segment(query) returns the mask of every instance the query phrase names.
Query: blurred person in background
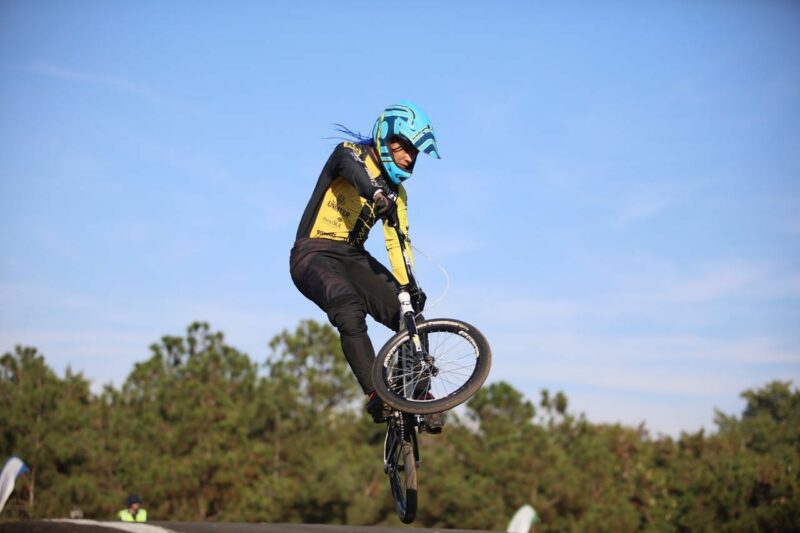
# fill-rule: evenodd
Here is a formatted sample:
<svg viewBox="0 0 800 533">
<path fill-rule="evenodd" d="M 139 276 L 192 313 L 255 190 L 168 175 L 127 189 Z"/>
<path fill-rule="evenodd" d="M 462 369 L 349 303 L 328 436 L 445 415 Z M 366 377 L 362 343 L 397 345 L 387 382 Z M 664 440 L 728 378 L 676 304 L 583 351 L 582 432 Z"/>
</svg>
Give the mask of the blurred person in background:
<svg viewBox="0 0 800 533">
<path fill-rule="evenodd" d="M 121 521 L 128 522 L 147 522 L 147 511 L 141 507 L 142 501 L 138 494 L 133 494 L 129 495 L 126 501 L 126 508 L 118 512 L 118 516 Z"/>
</svg>

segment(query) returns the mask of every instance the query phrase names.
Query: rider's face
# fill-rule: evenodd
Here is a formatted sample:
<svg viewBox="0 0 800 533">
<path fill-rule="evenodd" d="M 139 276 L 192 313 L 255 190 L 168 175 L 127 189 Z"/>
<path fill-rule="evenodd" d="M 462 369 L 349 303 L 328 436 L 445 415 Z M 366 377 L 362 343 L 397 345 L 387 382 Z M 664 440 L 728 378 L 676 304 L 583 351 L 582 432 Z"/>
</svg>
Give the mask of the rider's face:
<svg viewBox="0 0 800 533">
<path fill-rule="evenodd" d="M 399 137 L 395 137 L 390 140 L 389 145 L 394 161 L 401 169 L 408 171 L 413 170 L 414 165 L 419 151 L 410 143 L 404 139 Z"/>
</svg>

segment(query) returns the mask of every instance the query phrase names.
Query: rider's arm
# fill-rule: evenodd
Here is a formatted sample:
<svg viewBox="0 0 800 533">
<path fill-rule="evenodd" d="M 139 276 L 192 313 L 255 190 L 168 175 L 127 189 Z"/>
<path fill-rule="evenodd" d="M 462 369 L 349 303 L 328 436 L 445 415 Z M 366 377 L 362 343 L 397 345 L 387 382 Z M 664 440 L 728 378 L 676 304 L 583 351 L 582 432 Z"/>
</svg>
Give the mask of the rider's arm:
<svg viewBox="0 0 800 533">
<path fill-rule="evenodd" d="M 360 196 L 372 201 L 376 192 L 381 189 L 371 180 L 365 164 L 361 159 L 351 143 L 342 143 L 337 146 L 332 157 L 336 158 L 336 169 L 335 174 L 343 177 L 352 184 Z"/>
<path fill-rule="evenodd" d="M 401 285 L 406 285 L 409 281 L 405 268 L 399 241 L 395 229 L 386 221 L 384 221 L 384 237 L 393 275 Z M 412 266 L 414 265 L 413 255 L 408 231 L 409 227 L 407 215 L 407 196 L 404 188 L 401 184 L 399 188 L 397 202 L 397 214 L 400 224 L 401 230 L 406 237 L 406 241 L 408 252 L 411 258 Z"/>
</svg>

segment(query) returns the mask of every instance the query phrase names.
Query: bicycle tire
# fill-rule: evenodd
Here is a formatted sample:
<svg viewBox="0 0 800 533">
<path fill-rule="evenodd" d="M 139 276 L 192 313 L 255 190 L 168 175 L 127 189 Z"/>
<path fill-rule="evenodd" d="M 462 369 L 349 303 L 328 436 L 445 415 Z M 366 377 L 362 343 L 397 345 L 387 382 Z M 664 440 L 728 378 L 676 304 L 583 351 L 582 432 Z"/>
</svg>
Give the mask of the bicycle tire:
<svg viewBox="0 0 800 533">
<path fill-rule="evenodd" d="M 444 351 L 451 339 L 456 343 L 463 344 L 466 355 L 456 360 L 465 359 L 466 367 L 454 366 L 459 373 L 458 378 L 469 373 L 463 382 L 451 385 L 439 379 L 439 375 L 429 375 L 426 379 L 440 386 L 431 386 L 431 392 L 434 397 L 419 399 L 409 398 L 407 393 L 397 390 L 397 379 L 392 377 L 400 372 L 395 366 L 398 362 L 399 351 L 410 345 L 409 335 L 407 331 L 397 332 L 379 351 L 372 368 L 373 384 L 377 393 L 386 404 L 402 412 L 423 415 L 437 413 L 449 410 L 469 400 L 483 384 L 488 376 L 491 365 L 491 351 L 487 339 L 478 329 L 463 321 L 451 319 L 431 319 L 417 324 L 417 331 L 421 338 L 429 339 L 433 336 L 447 338 L 435 347 L 426 347 L 434 359 L 451 357 L 447 352 L 460 353 L 461 348 L 448 347 L 444 356 L 434 352 L 440 348 Z"/>
<path fill-rule="evenodd" d="M 401 442 L 398 430 L 390 428 L 385 452 L 386 456 L 387 471 L 392 496 L 396 513 L 403 523 L 410 524 L 415 520 L 417 508 L 417 486 L 415 445 L 416 441 L 414 430 L 410 427 L 410 433 L 406 433 Z"/>
</svg>

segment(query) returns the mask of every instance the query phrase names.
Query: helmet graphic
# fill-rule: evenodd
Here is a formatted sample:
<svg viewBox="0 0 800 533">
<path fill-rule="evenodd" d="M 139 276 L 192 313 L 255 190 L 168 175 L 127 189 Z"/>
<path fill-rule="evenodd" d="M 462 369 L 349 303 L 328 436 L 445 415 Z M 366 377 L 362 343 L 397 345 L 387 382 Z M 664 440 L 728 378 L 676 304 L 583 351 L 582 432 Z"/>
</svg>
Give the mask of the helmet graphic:
<svg viewBox="0 0 800 533">
<path fill-rule="evenodd" d="M 402 137 L 420 151 L 439 159 L 434 131 L 430 121 L 423 111 L 411 102 L 404 100 L 397 104 L 387 107 L 376 122 L 373 129 L 373 141 L 383 166 L 392 182 L 397 185 L 411 176 L 411 170 L 404 170 L 395 163 L 389 146 L 390 139 L 394 136 Z"/>
</svg>

